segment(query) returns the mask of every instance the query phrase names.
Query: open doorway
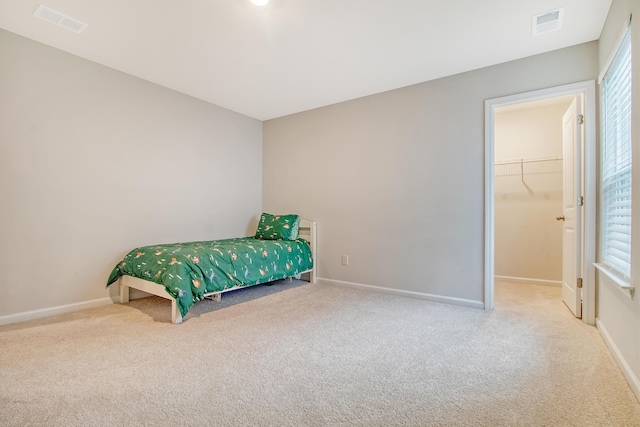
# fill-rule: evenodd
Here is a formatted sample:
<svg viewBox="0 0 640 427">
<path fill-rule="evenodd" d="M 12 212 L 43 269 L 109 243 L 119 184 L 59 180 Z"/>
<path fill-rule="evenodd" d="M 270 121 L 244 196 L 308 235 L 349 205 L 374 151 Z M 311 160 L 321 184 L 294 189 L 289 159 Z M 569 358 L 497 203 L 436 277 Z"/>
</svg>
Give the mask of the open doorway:
<svg viewBox="0 0 640 427">
<path fill-rule="evenodd" d="M 489 100 L 485 104 L 485 309 L 492 310 L 494 305 L 494 282 L 496 278 L 506 277 L 526 282 L 557 284 L 562 286 L 571 309 L 571 299 L 577 299 L 572 310 L 588 324 L 595 323 L 595 290 L 593 264 L 595 253 L 595 82 L 590 81 Z M 552 119 L 552 115 L 559 115 L 565 121 L 583 120 L 576 129 L 582 138 L 576 140 L 575 147 L 561 140 L 572 127 L 560 122 L 553 135 L 545 135 L 542 123 Z M 573 116 L 567 119 L 565 114 L 574 102 Z M 495 226 L 497 217 L 500 221 L 499 227 Z"/>
<path fill-rule="evenodd" d="M 562 286 L 562 270 L 563 150 L 563 117 L 575 96 L 564 96 L 537 101 L 520 103 L 496 109 L 494 119 L 494 141 L 495 275 L 496 279 L 510 282 Z"/>
</svg>

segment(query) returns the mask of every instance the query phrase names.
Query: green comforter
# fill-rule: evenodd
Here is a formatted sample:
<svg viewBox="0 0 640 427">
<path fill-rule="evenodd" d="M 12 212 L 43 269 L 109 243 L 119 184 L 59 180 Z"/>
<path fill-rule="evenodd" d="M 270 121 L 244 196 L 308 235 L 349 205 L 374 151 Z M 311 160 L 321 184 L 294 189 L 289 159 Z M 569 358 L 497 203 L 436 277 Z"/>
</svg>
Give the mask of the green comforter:
<svg viewBox="0 0 640 427">
<path fill-rule="evenodd" d="M 107 287 L 124 274 L 150 281 L 164 286 L 169 294 L 176 300 L 181 314 L 183 318 L 194 303 L 203 299 L 205 293 L 215 292 L 239 286 L 245 286 L 264 283 L 289 277 L 298 277 L 303 272 L 312 268 L 313 262 L 309 244 L 301 238 L 294 241 L 284 240 L 262 240 L 249 237 L 220 240 L 170 244 L 142 247 L 132 250 L 113 270 L 108 280 Z"/>
</svg>

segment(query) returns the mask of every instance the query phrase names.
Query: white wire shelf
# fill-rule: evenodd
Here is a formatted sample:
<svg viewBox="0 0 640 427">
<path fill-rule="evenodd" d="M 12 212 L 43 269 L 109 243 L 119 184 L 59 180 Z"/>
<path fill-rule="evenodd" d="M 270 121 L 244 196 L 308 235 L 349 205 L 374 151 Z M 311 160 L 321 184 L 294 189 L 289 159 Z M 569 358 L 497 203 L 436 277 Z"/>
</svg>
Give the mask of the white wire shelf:
<svg viewBox="0 0 640 427">
<path fill-rule="evenodd" d="M 544 157 L 535 157 L 495 161 L 494 166 L 494 176 L 519 176 L 524 184 L 524 179 L 525 175 L 532 174 L 561 173 L 563 167 L 562 160 L 562 156 L 546 156 Z"/>
</svg>

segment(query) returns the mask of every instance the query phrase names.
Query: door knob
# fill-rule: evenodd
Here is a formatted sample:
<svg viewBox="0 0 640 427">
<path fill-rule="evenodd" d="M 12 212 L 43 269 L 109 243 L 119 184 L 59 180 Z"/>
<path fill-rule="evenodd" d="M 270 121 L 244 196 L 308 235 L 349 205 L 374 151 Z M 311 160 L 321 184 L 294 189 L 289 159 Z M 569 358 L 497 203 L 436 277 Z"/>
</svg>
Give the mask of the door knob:
<svg viewBox="0 0 640 427">
<path fill-rule="evenodd" d="M 565 221 L 565 216 L 558 216 L 557 215 L 556 220 L 561 221 Z"/>
</svg>

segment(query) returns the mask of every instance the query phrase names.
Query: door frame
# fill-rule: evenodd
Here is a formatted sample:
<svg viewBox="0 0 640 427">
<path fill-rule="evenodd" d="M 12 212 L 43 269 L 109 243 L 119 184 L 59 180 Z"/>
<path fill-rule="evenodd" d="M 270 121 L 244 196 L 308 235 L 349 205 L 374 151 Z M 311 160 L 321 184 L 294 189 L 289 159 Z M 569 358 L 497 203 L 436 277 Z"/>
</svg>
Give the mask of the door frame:
<svg viewBox="0 0 640 427">
<path fill-rule="evenodd" d="M 485 166 L 484 259 L 484 309 L 494 310 L 495 247 L 494 208 L 494 162 L 495 110 L 500 107 L 564 96 L 581 95 L 584 103 L 584 146 L 582 150 L 582 171 L 584 204 L 582 212 L 582 268 L 583 286 L 582 321 L 595 326 L 595 271 L 596 227 L 596 178 L 597 174 L 596 165 L 596 86 L 595 79 L 581 82 L 485 100 Z"/>
</svg>

